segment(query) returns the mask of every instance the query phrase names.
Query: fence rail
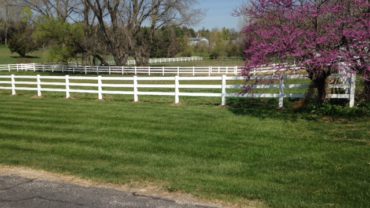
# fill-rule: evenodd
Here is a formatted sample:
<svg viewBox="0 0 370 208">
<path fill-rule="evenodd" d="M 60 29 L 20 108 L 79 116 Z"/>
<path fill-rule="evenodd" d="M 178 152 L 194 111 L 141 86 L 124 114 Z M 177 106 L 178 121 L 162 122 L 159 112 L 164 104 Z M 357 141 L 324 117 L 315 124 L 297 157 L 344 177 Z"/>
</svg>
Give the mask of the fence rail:
<svg viewBox="0 0 370 208">
<path fill-rule="evenodd" d="M 303 98 L 304 94 L 287 93 L 286 89 L 306 89 L 308 84 L 288 84 L 287 81 L 292 80 L 307 80 L 308 78 L 302 75 L 264 76 L 252 77 L 252 79 L 275 81 L 275 84 L 258 84 L 252 85 L 253 89 L 276 89 L 278 93 L 265 92 L 267 93 L 253 93 L 253 90 L 249 93 L 242 93 L 243 86 L 242 82 L 246 78 L 238 76 L 229 77 L 225 75 L 219 76 L 187 77 L 174 76 L 170 77 L 144 77 L 132 76 L 128 77 L 78 76 L 45 76 L 35 75 L 31 76 L 15 75 L 0 75 L 0 90 L 10 90 L 12 95 L 16 95 L 17 91 L 35 91 L 39 97 L 44 92 L 61 92 L 65 93 L 66 98 L 70 98 L 71 93 L 84 93 L 97 94 L 99 99 L 103 99 L 103 95 L 132 95 L 135 103 L 139 101 L 139 96 L 143 95 L 162 96 L 174 96 L 176 104 L 180 103 L 180 97 L 217 97 L 221 98 L 221 105 L 226 105 L 226 98 L 278 98 L 279 108 L 283 107 L 285 98 Z M 354 107 L 355 79 L 355 75 L 352 75 L 345 84 L 331 85 L 330 88 L 342 89 L 343 94 L 329 94 L 327 98 L 336 99 L 349 99 L 350 107 Z M 191 92 L 183 91 L 184 89 L 196 90 Z M 235 92 L 229 92 L 232 88 Z M 144 83 L 148 81 L 155 83 Z M 203 90 L 211 90 L 206 92 Z"/>
<path fill-rule="evenodd" d="M 31 63 L 32 64 L 16 64 L 0 65 L 0 71 L 22 71 L 45 72 L 58 72 L 62 73 L 83 74 L 107 74 L 132 75 L 163 76 L 210 76 L 231 75 L 235 76 L 240 75 L 244 68 L 245 67 L 239 66 L 218 66 L 196 67 L 170 67 L 134 66 L 89 66 L 67 65 L 47 65 Z M 271 66 L 269 66 L 256 68 L 250 72 L 252 75 L 256 75 L 268 73 L 274 74 L 277 70 Z M 296 72 L 301 70 L 301 68 L 292 66 L 288 69 Z M 280 72 L 285 70 L 279 69 Z"/>
<path fill-rule="evenodd" d="M 165 58 L 150 58 L 149 60 L 149 64 L 156 64 L 167 63 L 184 62 L 202 61 L 203 59 L 202 57 L 194 56 L 190 57 L 183 57 Z M 136 65 L 136 61 L 134 60 L 128 60 L 127 63 L 127 65 Z"/>
</svg>

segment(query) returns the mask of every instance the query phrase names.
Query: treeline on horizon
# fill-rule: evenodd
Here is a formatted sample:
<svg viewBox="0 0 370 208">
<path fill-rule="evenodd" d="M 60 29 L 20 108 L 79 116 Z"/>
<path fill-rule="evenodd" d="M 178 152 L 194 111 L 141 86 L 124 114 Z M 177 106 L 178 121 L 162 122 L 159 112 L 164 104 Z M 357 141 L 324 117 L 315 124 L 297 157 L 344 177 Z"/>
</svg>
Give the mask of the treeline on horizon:
<svg viewBox="0 0 370 208">
<path fill-rule="evenodd" d="M 243 42 L 238 31 L 226 28 L 209 30 L 203 29 L 196 31 L 189 26 L 197 17 L 197 10 L 190 5 L 190 0 L 174 1 L 171 6 L 165 0 L 147 1 L 147 5 L 135 5 L 130 1 L 118 1 L 114 2 L 104 1 L 75 0 L 71 1 L 61 0 L 62 1 L 46 0 L 41 3 L 37 1 L 4 1 L 0 13 L 0 38 L 1 44 L 7 45 L 11 51 L 25 58 L 29 53 L 43 48 L 48 50 L 48 61 L 66 63 L 71 61 L 83 64 L 106 65 L 113 63 L 117 65 L 124 65 L 130 57 L 134 59 L 138 65 L 147 65 L 149 58 L 185 56 L 200 56 L 213 59 L 232 57 L 243 58 Z M 207 39 L 209 43 L 190 44 L 190 39 L 198 37 Z M 135 15 L 130 13 L 135 12 L 141 13 Z M 75 19 L 78 14 L 79 18 Z"/>
</svg>

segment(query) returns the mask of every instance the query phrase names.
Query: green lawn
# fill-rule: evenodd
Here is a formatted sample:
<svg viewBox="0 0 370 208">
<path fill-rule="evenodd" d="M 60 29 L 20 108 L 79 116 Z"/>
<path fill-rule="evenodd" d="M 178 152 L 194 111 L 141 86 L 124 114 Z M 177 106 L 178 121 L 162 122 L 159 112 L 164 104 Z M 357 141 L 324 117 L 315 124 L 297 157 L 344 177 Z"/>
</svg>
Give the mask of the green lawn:
<svg viewBox="0 0 370 208">
<path fill-rule="evenodd" d="M 16 165 L 75 175 L 94 180 L 121 184 L 133 182 L 146 183 L 155 183 L 170 191 L 180 191 L 190 193 L 199 197 L 243 204 L 244 200 L 259 200 L 271 207 L 368 207 L 370 203 L 370 145 L 369 118 L 365 115 L 357 118 L 335 117 L 323 117 L 276 110 L 276 100 L 267 100 L 229 101 L 229 108 L 223 108 L 211 101 L 207 100 L 189 99 L 180 106 L 169 104 L 173 101 L 154 97 L 144 97 L 139 104 L 130 102 L 131 99 L 97 101 L 95 97 L 88 99 L 65 99 L 60 96 L 47 96 L 43 98 L 34 98 L 33 94 L 26 93 L 11 97 L 8 92 L 1 91 L 0 96 L 0 163 L 6 165 Z"/>
<path fill-rule="evenodd" d="M 5 46 L 4 45 L 0 45 L 0 64 L 7 64 L 26 63 L 41 63 L 46 62 L 47 56 L 47 50 L 39 50 L 35 52 L 29 54 L 29 57 L 23 58 L 19 57 L 19 55 L 15 53 L 11 53 L 9 49 Z"/>
<path fill-rule="evenodd" d="M 19 57 L 17 53 L 11 53 L 9 49 L 5 46 L 4 45 L 0 45 L 0 64 L 5 64 L 28 63 L 47 63 L 48 61 L 48 50 L 46 49 L 41 49 L 39 50 L 29 54 L 29 57 L 25 58 L 23 58 Z M 234 59 L 225 59 L 215 60 L 205 59 L 204 61 L 186 62 L 165 63 L 163 64 L 153 64 L 153 66 L 239 66 L 243 65 L 243 61 L 242 59 L 238 59 L 232 58 Z"/>
</svg>

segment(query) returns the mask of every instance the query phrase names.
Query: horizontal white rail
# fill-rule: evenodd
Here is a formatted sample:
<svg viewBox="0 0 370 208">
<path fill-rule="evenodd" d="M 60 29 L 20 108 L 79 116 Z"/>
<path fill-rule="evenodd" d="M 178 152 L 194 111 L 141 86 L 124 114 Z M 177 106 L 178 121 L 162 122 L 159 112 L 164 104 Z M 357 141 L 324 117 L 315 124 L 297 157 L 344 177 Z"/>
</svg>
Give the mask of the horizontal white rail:
<svg viewBox="0 0 370 208">
<path fill-rule="evenodd" d="M 195 97 L 221 97 L 221 105 L 226 105 L 226 98 L 238 97 L 241 98 L 279 98 L 279 108 L 283 107 L 284 98 L 304 98 L 304 93 L 286 93 L 285 89 L 303 89 L 309 86 L 306 84 L 286 84 L 287 81 L 300 79 L 305 81 L 309 78 L 302 76 L 291 75 L 277 76 L 267 76 L 255 77 L 255 80 L 270 80 L 272 84 L 259 84 L 258 81 L 254 84 L 248 87 L 254 90 L 248 91 L 243 90 L 245 86 L 241 81 L 245 79 L 244 77 L 228 77 L 224 75 L 217 77 L 181 77 L 177 76 L 171 77 L 139 77 L 135 76 L 129 77 L 105 77 L 99 76 L 93 77 L 71 76 L 67 75 L 63 76 L 42 76 L 38 75 L 34 76 L 2 75 L 0 78 L 0 90 L 11 90 L 11 95 L 16 95 L 16 91 L 36 91 L 38 96 L 42 96 L 42 92 L 65 92 L 66 98 L 70 98 L 70 93 L 79 93 L 98 94 L 98 99 L 103 99 L 103 95 L 107 94 L 118 95 L 134 95 L 134 102 L 139 101 L 139 95 L 164 96 L 174 96 L 176 104 L 180 102 L 179 98 L 184 96 Z M 336 99 L 349 99 L 351 108 L 354 104 L 355 80 L 355 74 L 344 84 L 339 84 L 330 87 L 341 88 L 346 92 L 343 94 L 329 94 L 327 98 Z M 259 91 L 270 90 L 266 92 Z M 258 92 L 253 91 L 258 89 Z M 194 91 L 188 92 L 190 90 Z"/>
<path fill-rule="evenodd" d="M 219 76 L 223 75 L 236 76 L 240 75 L 245 68 L 242 66 L 226 66 L 186 67 L 174 67 L 132 66 L 89 66 L 67 65 L 46 65 L 31 63 L 33 64 L 18 64 L 0 65 L 0 71 L 6 71 L 10 72 L 13 71 L 48 72 L 82 74 L 108 74 L 131 75 L 163 76 Z M 267 67 L 261 67 L 251 70 L 250 74 L 254 76 L 266 74 L 274 74 L 278 71 L 284 71 L 288 69 L 280 69 L 278 70 L 272 66 L 271 67 L 265 66 Z M 302 69 L 298 67 L 290 66 L 289 69 L 298 74 Z"/>
<path fill-rule="evenodd" d="M 190 57 L 183 57 L 165 58 L 150 58 L 149 60 L 149 64 L 158 64 L 165 63 L 182 62 L 187 62 L 198 61 L 202 61 L 203 59 L 202 57 L 194 56 Z M 127 63 L 127 65 L 136 65 L 136 61 L 134 60 L 128 60 Z"/>
</svg>

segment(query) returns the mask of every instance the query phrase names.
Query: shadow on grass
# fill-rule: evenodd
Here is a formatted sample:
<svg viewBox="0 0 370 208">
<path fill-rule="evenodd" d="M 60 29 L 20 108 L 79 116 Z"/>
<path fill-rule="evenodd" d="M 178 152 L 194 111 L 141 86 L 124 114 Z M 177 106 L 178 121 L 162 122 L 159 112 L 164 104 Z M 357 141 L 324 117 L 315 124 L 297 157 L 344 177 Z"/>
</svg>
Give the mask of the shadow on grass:
<svg viewBox="0 0 370 208">
<path fill-rule="evenodd" d="M 232 112 L 237 115 L 246 115 L 256 117 L 263 119 L 268 118 L 280 119 L 284 119 L 295 120 L 299 118 L 297 114 L 291 113 L 285 109 L 278 109 L 278 103 L 276 99 L 252 99 L 234 98 L 230 98 L 227 103 L 228 109 Z"/>
<path fill-rule="evenodd" d="M 277 99 L 252 99 L 230 98 L 227 104 L 230 111 L 237 115 L 246 115 L 256 117 L 263 119 L 269 118 L 293 121 L 298 119 L 313 120 L 319 120 L 323 119 L 332 121 L 341 120 L 351 120 L 369 118 L 370 114 L 370 103 L 360 103 L 357 107 L 353 108 L 348 107 L 347 101 L 337 101 L 331 102 L 321 105 L 312 104 L 303 108 L 296 109 L 294 106 L 296 106 L 299 100 L 289 99 L 284 100 L 284 108 L 279 110 Z"/>
<path fill-rule="evenodd" d="M 11 58 L 18 59 L 38 59 L 41 57 L 37 56 L 32 56 L 28 55 L 23 57 L 21 56 L 10 56 Z"/>
</svg>

